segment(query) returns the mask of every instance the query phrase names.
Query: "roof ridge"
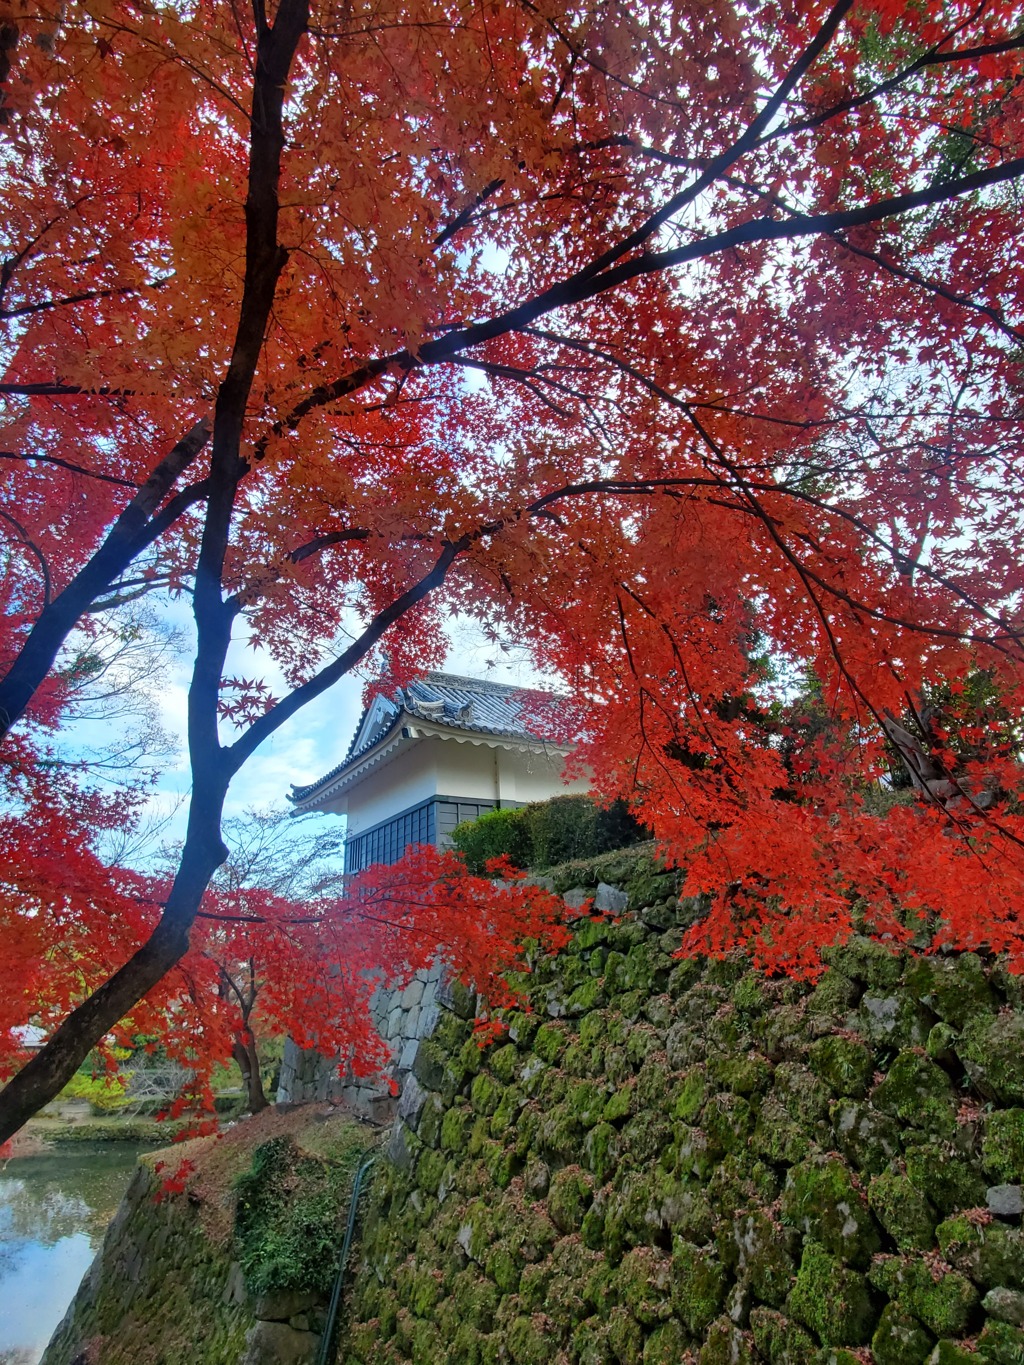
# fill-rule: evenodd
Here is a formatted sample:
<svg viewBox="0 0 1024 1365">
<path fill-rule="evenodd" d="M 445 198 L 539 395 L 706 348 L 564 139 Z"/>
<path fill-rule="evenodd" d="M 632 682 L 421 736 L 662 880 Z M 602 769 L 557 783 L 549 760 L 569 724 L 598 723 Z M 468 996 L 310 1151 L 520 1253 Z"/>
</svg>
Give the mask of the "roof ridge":
<svg viewBox="0 0 1024 1365">
<path fill-rule="evenodd" d="M 379 729 L 356 750 L 355 744 L 373 703 L 365 707 L 344 759 L 321 777 L 309 784 L 293 785 L 290 800 L 300 802 L 370 753 L 393 733 L 403 713 L 415 719 L 424 720 L 450 731 L 470 732 L 527 743 L 548 742 L 525 727 L 522 716 L 524 709 L 529 717 L 528 701 L 533 698 L 554 702 L 565 700 L 556 693 L 435 671 L 420 674 L 390 696 L 384 692 L 377 694 L 395 709 Z M 458 704 L 442 697 L 430 702 L 412 691 L 416 684 L 470 694 L 471 701 L 463 702 L 458 714 L 450 714 L 447 708 Z"/>
<path fill-rule="evenodd" d="M 436 671 L 432 671 L 417 676 L 409 682 L 432 682 L 440 685 L 449 684 L 463 685 L 471 689 L 482 689 L 514 693 L 539 693 L 546 696 L 542 689 L 516 684 L 505 683 Z"/>
</svg>

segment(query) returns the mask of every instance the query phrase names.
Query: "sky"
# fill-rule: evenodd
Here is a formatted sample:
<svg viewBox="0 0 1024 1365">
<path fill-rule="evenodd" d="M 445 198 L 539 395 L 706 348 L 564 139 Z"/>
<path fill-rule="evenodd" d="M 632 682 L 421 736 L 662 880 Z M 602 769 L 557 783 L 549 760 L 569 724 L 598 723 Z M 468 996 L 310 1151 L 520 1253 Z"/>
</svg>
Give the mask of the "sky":
<svg viewBox="0 0 1024 1365">
<path fill-rule="evenodd" d="M 361 715 L 363 678 L 348 676 L 304 708 L 261 746 L 236 777 L 228 795 L 225 812 L 227 818 L 243 816 L 247 810 L 285 810 L 290 787 L 314 781 L 343 760 Z M 175 750 L 165 763 L 148 805 L 148 815 L 155 819 L 166 817 L 170 821 L 142 862 L 161 844 L 180 840 L 184 834 L 190 778 L 185 742 L 188 688 L 192 664 L 192 652 L 185 646 L 163 667 L 150 692 L 157 722 L 176 742 Z M 451 617 L 446 625 L 450 643 L 444 671 L 519 685 L 535 685 L 539 679 L 524 651 L 503 652 L 485 639 L 473 622 Z M 278 665 L 266 652 L 236 640 L 225 673 L 264 679 L 274 695 L 283 696 L 288 689 Z M 161 623 L 191 637 L 191 612 L 186 602 L 166 604 L 161 610 Z M 100 742 L 99 727 L 82 725 L 70 734 L 72 748 Z M 233 733 L 225 727 L 223 741 L 230 742 Z M 338 816 L 324 815 L 324 822 L 338 820 Z"/>
</svg>

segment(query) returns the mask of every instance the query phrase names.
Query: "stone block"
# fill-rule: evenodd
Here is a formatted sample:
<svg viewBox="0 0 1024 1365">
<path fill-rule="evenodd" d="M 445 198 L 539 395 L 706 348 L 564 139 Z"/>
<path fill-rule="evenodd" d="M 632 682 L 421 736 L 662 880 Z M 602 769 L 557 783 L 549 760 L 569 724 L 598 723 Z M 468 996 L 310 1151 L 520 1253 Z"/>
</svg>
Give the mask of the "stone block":
<svg viewBox="0 0 1024 1365">
<path fill-rule="evenodd" d="M 414 1065 L 419 1047 L 419 1038 L 408 1038 L 403 1044 L 397 1060 L 397 1070 L 402 1071 L 409 1071 Z"/>
<path fill-rule="evenodd" d="M 284 1322 L 268 1321 L 259 1321 L 247 1332 L 245 1352 L 239 1365 L 303 1365 L 312 1360 L 320 1338 L 311 1332 L 298 1331 Z"/>
<path fill-rule="evenodd" d="M 1024 1187 L 1012 1184 L 1004 1184 L 991 1187 L 986 1190 L 986 1202 L 989 1210 L 994 1216 L 1002 1219 L 1015 1220 L 1024 1216 Z"/>
<path fill-rule="evenodd" d="M 989 1291 L 983 1300 L 983 1307 L 990 1316 L 1018 1327 L 1024 1327 L 1024 1293 L 1004 1287 L 996 1287 Z"/>
<path fill-rule="evenodd" d="M 418 1144 L 408 1128 L 403 1121 L 399 1120 L 394 1125 L 386 1150 L 388 1159 L 401 1171 L 407 1171 L 411 1169 L 416 1155 L 415 1149 Z"/>
<path fill-rule="evenodd" d="M 226 1284 L 222 1297 L 223 1302 L 228 1305 L 235 1305 L 244 1303 L 247 1297 L 243 1273 L 239 1262 L 233 1261 L 230 1265 Z"/>
<path fill-rule="evenodd" d="M 403 990 L 399 999 L 399 1003 L 403 1009 L 407 1010 L 420 1004 L 423 994 L 423 982 L 414 977 Z"/>
<path fill-rule="evenodd" d="M 398 1107 L 398 1116 L 414 1128 L 418 1124 L 428 1093 L 413 1074 L 406 1077 Z"/>
<path fill-rule="evenodd" d="M 594 898 L 594 910 L 619 915 L 627 910 L 629 902 L 629 896 L 625 891 L 599 881 Z"/>
<path fill-rule="evenodd" d="M 278 1322 L 283 1322 L 295 1315 L 304 1312 L 317 1302 L 317 1294 L 307 1290 L 285 1290 L 263 1294 L 256 1298 L 253 1305 L 254 1316 L 260 1319 Z"/>
</svg>

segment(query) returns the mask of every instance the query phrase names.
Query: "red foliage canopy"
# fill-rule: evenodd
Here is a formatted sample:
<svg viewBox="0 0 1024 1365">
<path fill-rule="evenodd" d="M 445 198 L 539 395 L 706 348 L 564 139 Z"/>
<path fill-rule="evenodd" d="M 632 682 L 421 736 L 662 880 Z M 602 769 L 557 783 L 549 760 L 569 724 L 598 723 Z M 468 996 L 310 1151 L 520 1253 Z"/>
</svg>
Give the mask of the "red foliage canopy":
<svg viewBox="0 0 1024 1365">
<path fill-rule="evenodd" d="M 70 630 L 142 591 L 191 593 L 198 637 L 188 723 L 194 790 L 182 863 L 148 939 L 125 938 L 121 961 L 3 1093 L 4 1133 L 65 1081 L 91 1046 L 183 959 L 207 883 L 224 854 L 219 828 L 226 788 L 261 742 L 344 673 L 388 661 L 398 675 L 441 661 L 443 610 L 463 610 L 496 634 L 512 630 L 571 684 L 586 713 L 582 753 L 604 792 L 631 796 L 698 888 L 720 896 L 704 934 L 717 946 L 748 939 L 777 968 L 807 967 L 809 947 L 846 930 L 856 895 L 877 931 L 906 933 L 898 904 L 939 916 L 945 937 L 1021 955 L 1018 771 L 1012 740 L 1020 715 L 1021 253 L 1017 182 L 1024 167 L 1019 10 L 1003 0 L 898 5 L 891 0 L 585 5 L 556 0 L 334 0 L 190 6 L 87 0 L 58 9 L 24 0 L 0 8 L 4 219 L 0 290 L 5 402 L 3 728 L 61 702 L 49 677 Z M 943 740 L 944 721 L 914 726 L 941 680 L 982 676 L 997 690 L 1010 749 Z M 292 692 L 279 700 L 224 673 L 229 639 L 241 620 L 284 666 Z M 886 743 L 915 768 L 921 800 L 883 816 L 868 797 Z M 784 719 L 795 669 L 812 669 L 828 725 Z M 68 813 L 67 837 L 86 857 L 89 832 Z"/>
</svg>

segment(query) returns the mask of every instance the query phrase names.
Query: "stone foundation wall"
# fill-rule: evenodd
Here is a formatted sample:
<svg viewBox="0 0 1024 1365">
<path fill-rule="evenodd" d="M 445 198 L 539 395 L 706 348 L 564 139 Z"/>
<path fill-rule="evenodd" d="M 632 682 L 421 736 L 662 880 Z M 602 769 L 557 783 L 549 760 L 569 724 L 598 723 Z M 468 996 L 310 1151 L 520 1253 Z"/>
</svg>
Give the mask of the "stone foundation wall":
<svg viewBox="0 0 1024 1365">
<path fill-rule="evenodd" d="M 527 984 L 530 1008 L 507 1016 L 505 1038 L 483 1052 L 472 1035 L 471 1010 L 444 1011 L 433 1037 L 420 1045 L 384 1166 L 375 1180 L 339 1361 L 347 1365 L 456 1361 L 463 1365 L 679 1365 L 1024 1365 L 1024 983 L 989 956 L 915 959 L 863 938 L 833 952 L 829 969 L 816 985 L 764 978 L 740 958 L 718 962 L 673 959 L 683 929 L 701 907 L 678 901 L 674 877 L 638 864 L 617 869 L 622 889 L 600 897 L 629 903 L 627 915 L 581 921 L 567 952 L 536 963 Z"/>
<path fill-rule="evenodd" d="M 410 991 L 376 1003 L 403 1085 L 386 1160 L 378 1160 L 353 1280 L 346 1288 L 340 1365 L 680 1365 L 1024 1365 L 1024 982 L 989 955 L 915 958 L 859 937 L 834 952 L 817 984 L 767 979 L 742 959 L 677 961 L 672 955 L 701 905 L 678 900 L 676 878 L 637 856 L 620 856 L 555 874 L 569 909 L 581 910 L 589 893 L 606 915 L 578 918 L 570 947 L 522 977 L 527 1006 L 504 1017 L 504 1035 L 485 1051 L 477 1044 L 473 993 L 429 975 Z M 175 1153 L 197 1161 L 185 1191 L 156 1203 L 157 1178 L 144 1166 L 108 1232 L 103 1248 L 45 1356 L 45 1365 L 296 1365 L 312 1356 L 356 1166 L 375 1132 L 323 1105 L 265 1114 Z M 236 1197 L 242 1173 L 263 1182 Z"/>
<path fill-rule="evenodd" d="M 400 1087 L 412 1069 L 420 1042 L 431 1035 L 438 1022 L 442 1000 L 449 998 L 444 988 L 442 971 L 439 965 L 427 971 L 419 971 L 404 990 L 378 990 L 371 1000 L 371 1013 L 378 1031 L 392 1053 L 392 1062 L 382 1073 L 370 1078 L 357 1078 L 348 1070 L 341 1069 L 337 1058 L 329 1059 L 312 1050 L 302 1050 L 290 1039 L 286 1041 L 277 1095 L 277 1103 L 344 1102 L 356 1112 L 380 1122 L 392 1118 L 396 1107 L 389 1081 L 393 1081 Z"/>
<path fill-rule="evenodd" d="M 379 1138 L 369 1126 L 333 1113 L 323 1115 L 322 1106 L 280 1113 L 269 1111 L 232 1127 L 223 1137 L 199 1139 L 144 1157 L 138 1168 L 86 1276 L 43 1356 L 42 1365 L 309 1365 L 319 1345 L 345 1221 L 355 1167 Z M 168 1193 L 163 1183 L 185 1160 L 190 1163 L 185 1187 Z M 239 1219 L 239 1202 L 258 1205 L 258 1218 Z M 264 1174 L 254 1185 L 252 1172 L 262 1153 Z M 238 1181 L 249 1176 L 245 1193 L 238 1194 Z"/>
<path fill-rule="evenodd" d="M 166 1365 L 187 1365 L 198 1334 L 207 1333 L 205 1361 L 212 1365 L 235 1365 L 245 1357 L 247 1332 L 255 1325 L 230 1251 L 207 1238 L 193 1211 L 181 1200 L 156 1200 L 161 1181 L 148 1158 L 139 1165 L 91 1267 L 43 1357 L 43 1365 L 99 1365 L 154 1359 L 158 1348 Z"/>
</svg>

